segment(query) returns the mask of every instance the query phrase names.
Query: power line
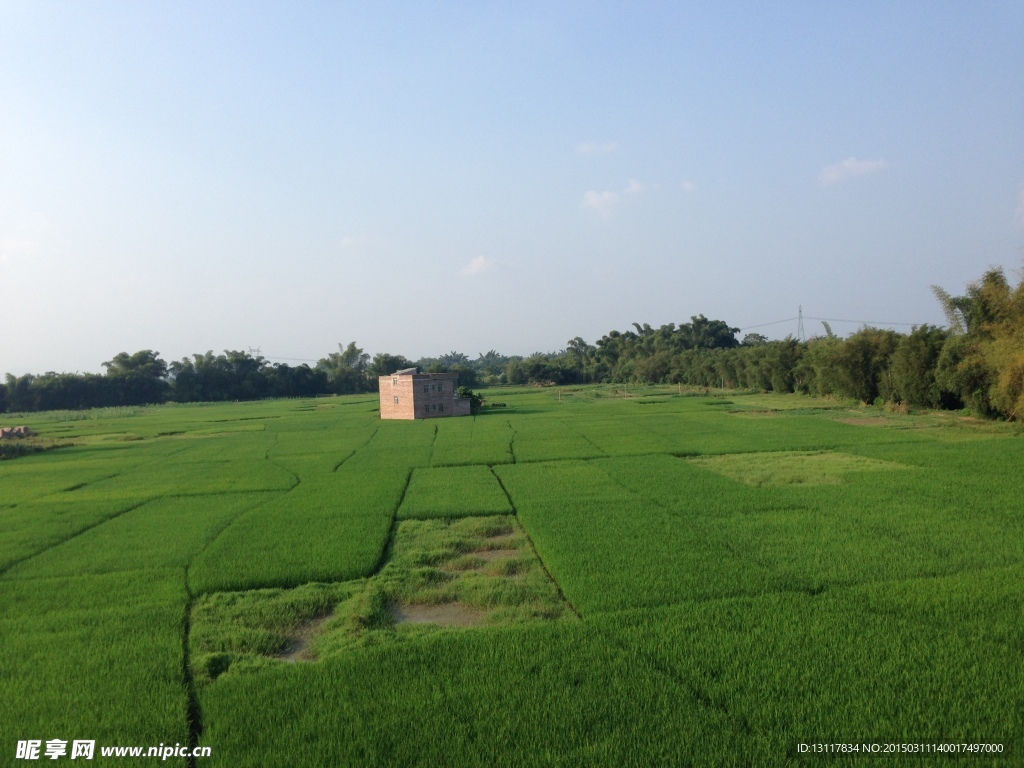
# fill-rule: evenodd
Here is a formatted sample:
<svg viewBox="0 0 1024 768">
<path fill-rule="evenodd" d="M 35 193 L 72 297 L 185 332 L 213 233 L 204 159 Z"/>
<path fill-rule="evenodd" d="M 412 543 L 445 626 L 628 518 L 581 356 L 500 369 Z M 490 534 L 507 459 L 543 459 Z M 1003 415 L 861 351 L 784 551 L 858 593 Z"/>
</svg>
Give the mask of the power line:
<svg viewBox="0 0 1024 768">
<path fill-rule="evenodd" d="M 920 324 L 914 323 L 878 321 L 874 320 L 857 320 L 819 317 L 804 315 L 801 306 L 798 311 L 798 315 L 790 318 L 747 326 L 740 329 L 741 332 L 786 323 L 797 322 L 797 337 L 800 341 L 804 339 L 803 319 L 809 320 L 877 326 L 896 326 L 913 327 Z"/>
<path fill-rule="evenodd" d="M 797 317 L 789 318 L 777 321 L 748 326 L 740 329 L 742 331 L 753 330 L 751 329 L 757 328 L 780 324 L 794 321 L 798 319 Z"/>
<path fill-rule="evenodd" d="M 775 321 L 747 326 L 740 329 L 741 333 L 754 329 L 798 321 L 798 338 L 803 341 L 804 335 L 802 319 L 830 322 L 852 323 L 868 325 L 913 327 L 920 324 L 913 323 L 866 320 L 856 320 L 818 317 L 803 315 L 801 305 L 797 316 Z M 291 357 L 263 356 L 269 360 L 278 360 L 298 362 L 318 363 L 319 359 L 295 358 Z M 259 354 L 259 349 L 254 350 Z"/>
<path fill-rule="evenodd" d="M 867 320 L 853 320 L 804 316 L 808 319 L 829 322 L 834 322 L 853 323 L 869 325 L 892 325 L 913 327 L 920 324 L 914 323 L 894 322 Z"/>
</svg>

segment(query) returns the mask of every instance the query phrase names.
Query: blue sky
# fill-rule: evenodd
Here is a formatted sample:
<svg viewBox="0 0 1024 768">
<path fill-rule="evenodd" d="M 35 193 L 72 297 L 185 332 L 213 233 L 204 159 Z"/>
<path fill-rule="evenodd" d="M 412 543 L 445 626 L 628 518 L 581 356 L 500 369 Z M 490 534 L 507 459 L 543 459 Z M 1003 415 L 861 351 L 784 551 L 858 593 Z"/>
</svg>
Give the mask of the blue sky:
<svg viewBox="0 0 1024 768">
<path fill-rule="evenodd" d="M 634 322 L 679 323 L 699 313 L 745 328 L 797 315 L 904 323 L 944 322 L 929 285 L 957 292 L 991 265 L 1019 268 L 1024 242 L 1024 6 L 1020 2 L 928 3 L 689 3 L 90 3 L 0 2 L 0 280 L 6 309 L 0 339 L 0 372 L 94 371 L 119 351 L 154 348 L 170 361 L 198 351 L 258 348 L 269 358 L 317 359 L 352 339 L 367 350 L 417 356 L 496 349 L 509 355 L 559 349 L 577 334 L 589 341 Z M 793 322 L 760 328 L 774 338 L 797 332 Z"/>
</svg>

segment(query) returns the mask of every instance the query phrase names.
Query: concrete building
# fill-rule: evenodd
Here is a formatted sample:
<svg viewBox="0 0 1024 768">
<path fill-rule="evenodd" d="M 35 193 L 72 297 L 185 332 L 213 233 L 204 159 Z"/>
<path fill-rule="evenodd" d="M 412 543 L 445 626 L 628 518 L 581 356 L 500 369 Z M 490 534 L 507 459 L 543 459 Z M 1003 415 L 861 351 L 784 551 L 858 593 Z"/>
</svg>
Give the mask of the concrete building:
<svg viewBox="0 0 1024 768">
<path fill-rule="evenodd" d="M 398 371 L 388 376 L 379 376 L 380 406 L 380 418 L 385 419 L 422 419 L 470 415 L 470 399 L 458 397 L 457 390 L 458 373 L 417 373 L 416 367 Z"/>
</svg>

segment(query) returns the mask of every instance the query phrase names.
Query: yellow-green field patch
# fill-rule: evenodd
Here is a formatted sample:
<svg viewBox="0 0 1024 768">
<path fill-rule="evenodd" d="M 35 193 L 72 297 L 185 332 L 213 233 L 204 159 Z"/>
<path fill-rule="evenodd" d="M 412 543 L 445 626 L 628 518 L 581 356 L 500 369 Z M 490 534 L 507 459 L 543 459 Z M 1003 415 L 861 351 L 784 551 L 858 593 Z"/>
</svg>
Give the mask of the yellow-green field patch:
<svg viewBox="0 0 1024 768">
<path fill-rule="evenodd" d="M 835 412 L 835 421 L 853 426 L 874 427 L 892 430 L 927 432 L 929 436 L 941 441 L 954 442 L 989 439 L 993 437 L 1012 436 L 1014 427 L 1004 422 L 984 420 L 949 412 L 935 411 L 926 411 L 910 414 L 880 413 L 875 409 L 869 412 L 848 410 Z"/>
<path fill-rule="evenodd" d="M 753 411 L 788 411 L 792 410 L 801 411 L 809 409 L 824 409 L 828 410 L 846 408 L 849 401 L 839 400 L 829 397 L 818 397 L 800 394 L 781 394 L 769 393 L 754 395 L 736 393 L 729 395 L 737 400 L 732 404 L 735 409 L 749 409 Z"/>
<path fill-rule="evenodd" d="M 692 463 L 729 478 L 754 487 L 788 485 L 829 485 L 841 483 L 846 475 L 868 471 L 902 470 L 908 467 L 892 462 L 879 460 L 841 452 L 829 452 L 781 451 L 777 452 L 739 453 L 688 459 Z"/>
</svg>

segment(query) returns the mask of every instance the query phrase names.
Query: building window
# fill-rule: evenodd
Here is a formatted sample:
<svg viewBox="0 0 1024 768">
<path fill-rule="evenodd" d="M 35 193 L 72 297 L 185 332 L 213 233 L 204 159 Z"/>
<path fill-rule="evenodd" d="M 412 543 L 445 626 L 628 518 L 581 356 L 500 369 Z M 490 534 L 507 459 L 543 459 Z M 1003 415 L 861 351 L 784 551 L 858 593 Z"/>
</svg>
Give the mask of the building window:
<svg viewBox="0 0 1024 768">
<path fill-rule="evenodd" d="M 439 383 L 438 386 L 438 392 L 442 392 L 443 390 L 443 384 Z"/>
<path fill-rule="evenodd" d="M 423 388 L 424 393 L 428 393 L 429 391 L 429 385 L 425 385 Z"/>
<path fill-rule="evenodd" d="M 440 406 L 439 404 L 439 411 L 443 412 L 444 408 L 442 403 Z"/>
<path fill-rule="evenodd" d="M 396 396 L 394 398 L 394 404 L 399 404 L 399 398 L 400 397 Z"/>
<path fill-rule="evenodd" d="M 392 382 L 393 386 L 397 386 L 398 382 L 398 381 L 397 377 L 393 377 Z"/>
</svg>

